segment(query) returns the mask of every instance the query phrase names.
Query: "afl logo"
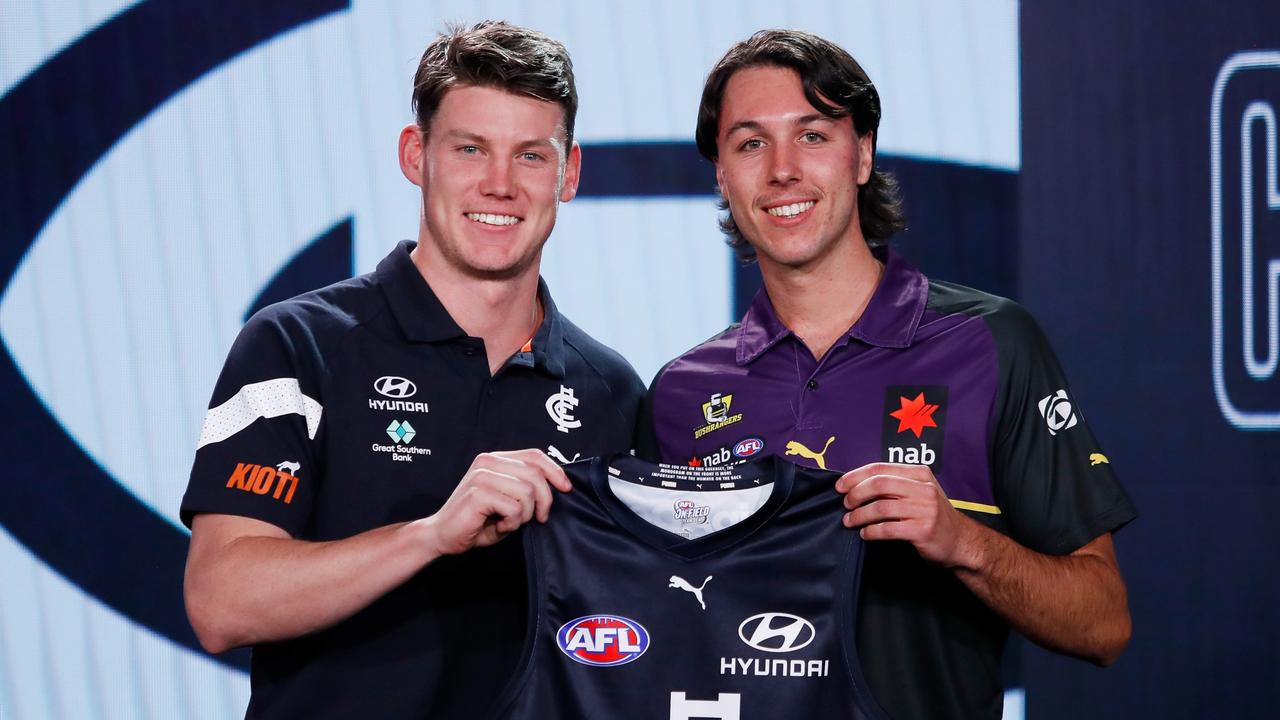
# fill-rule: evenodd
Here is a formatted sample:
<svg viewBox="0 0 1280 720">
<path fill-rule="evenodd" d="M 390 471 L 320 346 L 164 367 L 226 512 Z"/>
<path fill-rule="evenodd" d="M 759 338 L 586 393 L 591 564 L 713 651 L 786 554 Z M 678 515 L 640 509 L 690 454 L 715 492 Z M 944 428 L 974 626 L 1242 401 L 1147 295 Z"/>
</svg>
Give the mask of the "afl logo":
<svg viewBox="0 0 1280 720">
<path fill-rule="evenodd" d="M 741 440 L 733 448 L 733 455 L 738 458 L 749 458 L 756 455 L 762 451 L 764 447 L 764 440 L 752 437 Z"/>
<path fill-rule="evenodd" d="M 639 623 L 623 617 L 607 615 L 593 615 L 578 618 L 564 624 L 557 633 L 556 637 L 559 648 L 574 661 L 587 665 L 603 667 L 622 665 L 637 660 L 649 647 L 649 634 Z"/>
<path fill-rule="evenodd" d="M 765 652 L 776 653 L 790 652 L 804 648 L 812 642 L 817 632 L 810 622 L 796 615 L 775 612 L 758 614 L 748 618 L 740 624 L 738 631 L 741 640 L 752 648 Z"/>
<path fill-rule="evenodd" d="M 416 394 L 416 385 L 408 379 L 396 376 L 382 376 L 374 383 L 374 388 L 378 393 L 387 397 L 399 399 L 409 398 Z"/>
</svg>

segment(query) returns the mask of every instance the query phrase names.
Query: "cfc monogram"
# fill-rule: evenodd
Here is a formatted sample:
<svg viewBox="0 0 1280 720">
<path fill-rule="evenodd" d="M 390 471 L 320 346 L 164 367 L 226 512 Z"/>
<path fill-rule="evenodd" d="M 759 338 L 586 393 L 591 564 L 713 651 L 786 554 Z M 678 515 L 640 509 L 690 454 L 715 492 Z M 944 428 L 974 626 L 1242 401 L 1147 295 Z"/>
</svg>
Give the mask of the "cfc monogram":
<svg viewBox="0 0 1280 720">
<path fill-rule="evenodd" d="M 582 423 L 574 417 L 573 413 L 579 402 L 572 388 L 561 385 L 559 392 L 551 395 L 545 403 L 546 410 L 560 432 L 567 433 L 572 429 L 580 427 Z"/>
</svg>

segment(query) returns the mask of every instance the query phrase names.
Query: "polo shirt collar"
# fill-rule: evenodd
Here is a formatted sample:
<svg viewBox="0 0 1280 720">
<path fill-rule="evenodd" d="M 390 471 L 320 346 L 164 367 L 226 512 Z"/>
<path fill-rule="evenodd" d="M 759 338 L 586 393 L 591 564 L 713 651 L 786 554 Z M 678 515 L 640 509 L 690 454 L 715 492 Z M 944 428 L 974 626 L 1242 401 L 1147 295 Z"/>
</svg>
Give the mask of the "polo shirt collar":
<svg viewBox="0 0 1280 720">
<path fill-rule="evenodd" d="M 905 348 L 911 344 L 926 306 L 928 297 L 928 282 L 926 277 L 910 262 L 886 246 L 872 249 L 874 256 L 885 264 L 885 270 L 864 312 L 847 333 L 850 338 L 880 347 Z M 750 363 L 791 332 L 778 317 L 764 287 L 760 287 L 741 323 L 736 351 L 736 360 L 739 365 Z"/>
<path fill-rule="evenodd" d="M 454 321 L 414 264 L 410 255 L 417 243 L 410 241 L 401 241 L 377 266 L 375 273 L 387 299 L 393 315 L 405 337 L 412 342 L 433 342 L 467 336 L 465 332 Z"/>
<path fill-rule="evenodd" d="M 532 351 L 536 364 L 555 377 L 561 378 L 565 377 L 567 345 L 563 338 L 566 320 L 558 311 L 544 280 L 540 276 L 539 280 L 538 293 L 543 309 L 544 317 L 532 340 Z"/>
<path fill-rule="evenodd" d="M 413 262 L 410 253 L 417 244 L 412 241 L 401 241 L 377 266 L 375 274 L 391 309 L 392 314 L 405 337 L 412 342 L 436 342 L 467 337 L 467 333 L 454 321 Z M 517 353 L 513 360 L 522 364 L 540 366 L 555 377 L 563 377 L 565 370 L 564 318 L 558 311 L 544 280 L 539 278 L 538 293 L 543 309 L 544 317 L 532 340 L 532 353 Z"/>
</svg>

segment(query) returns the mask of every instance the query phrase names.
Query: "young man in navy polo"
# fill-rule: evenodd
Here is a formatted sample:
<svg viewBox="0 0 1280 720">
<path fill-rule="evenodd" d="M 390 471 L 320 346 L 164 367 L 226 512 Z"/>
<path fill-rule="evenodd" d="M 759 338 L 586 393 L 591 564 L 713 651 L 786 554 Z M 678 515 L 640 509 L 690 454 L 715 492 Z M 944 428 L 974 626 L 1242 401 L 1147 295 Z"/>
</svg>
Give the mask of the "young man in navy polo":
<svg viewBox="0 0 1280 720">
<path fill-rule="evenodd" d="M 480 714 L 508 679 L 523 641 L 526 591 L 518 543 L 500 541 L 527 521 L 545 520 L 555 493 L 571 487 L 555 461 L 628 450 L 642 386 L 629 364 L 560 316 L 539 276 L 539 261 L 559 206 L 576 194 L 581 158 L 572 134 L 577 101 L 570 58 L 561 44 L 537 32 L 488 21 L 444 34 L 428 47 L 417 70 L 413 98 L 416 120 L 400 134 L 399 161 L 405 176 L 423 191 L 417 242 L 398 244 L 373 272 L 269 307 L 253 317 L 236 340 L 214 391 L 181 513 L 193 530 L 184 588 L 189 615 L 201 643 L 215 654 L 236 646 L 253 646 L 249 717 L 470 717 Z"/>
<path fill-rule="evenodd" d="M 894 181 L 875 167 L 875 139 L 881 113 L 876 89 L 852 57 L 832 43 L 800 31 L 764 31 L 732 47 L 713 69 L 705 84 L 696 132 L 699 151 L 713 162 L 727 211 L 722 224 L 735 247 L 758 260 L 764 284 L 742 321 L 669 363 L 654 380 L 642 416 L 638 444 L 643 455 L 704 466 L 769 452 L 804 465 L 845 472 L 834 489 L 845 496 L 843 522 L 868 541 L 858 623 L 859 650 L 873 695 L 894 718 L 999 718 L 1001 714 L 1000 655 L 1011 626 L 1046 648 L 1109 665 L 1131 637 L 1126 593 L 1110 535 L 1136 515 L 1071 397 L 1059 364 L 1031 316 L 1011 301 L 926 277 L 884 244 L 904 224 Z"/>
</svg>

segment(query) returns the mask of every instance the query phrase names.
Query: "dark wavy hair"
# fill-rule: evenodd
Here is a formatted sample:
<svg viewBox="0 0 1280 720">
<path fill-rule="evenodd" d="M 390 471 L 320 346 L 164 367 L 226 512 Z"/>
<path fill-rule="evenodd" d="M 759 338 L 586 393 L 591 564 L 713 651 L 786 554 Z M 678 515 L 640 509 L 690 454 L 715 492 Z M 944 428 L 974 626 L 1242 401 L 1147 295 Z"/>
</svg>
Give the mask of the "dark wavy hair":
<svg viewBox="0 0 1280 720">
<path fill-rule="evenodd" d="M 717 137 L 724 93 L 729 80 L 738 71 L 757 66 L 776 66 L 795 70 L 800 76 L 805 97 L 816 110 L 831 118 L 850 117 L 859 137 L 872 132 L 872 171 L 868 182 L 859 187 L 857 203 L 861 230 L 870 246 L 884 245 L 893 234 L 905 228 L 906 223 L 897 181 L 891 174 L 875 167 L 876 132 L 881 120 L 880 100 L 874 85 L 860 65 L 843 48 L 803 30 L 761 30 L 731 47 L 713 68 L 705 81 L 697 122 L 696 141 L 699 152 L 714 163 L 718 158 Z M 720 228 L 743 262 L 755 259 L 755 250 L 741 234 L 722 194 Z"/>
<path fill-rule="evenodd" d="M 415 73 L 412 106 L 418 126 L 425 132 L 429 131 L 432 119 L 447 90 L 458 85 L 490 87 L 558 104 L 563 108 L 567 150 L 572 143 L 578 100 L 571 59 L 567 50 L 561 43 L 537 31 L 503 22 L 489 20 L 468 27 L 450 26 L 425 49 Z"/>
</svg>

